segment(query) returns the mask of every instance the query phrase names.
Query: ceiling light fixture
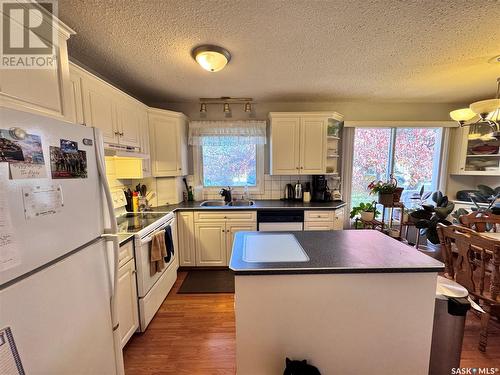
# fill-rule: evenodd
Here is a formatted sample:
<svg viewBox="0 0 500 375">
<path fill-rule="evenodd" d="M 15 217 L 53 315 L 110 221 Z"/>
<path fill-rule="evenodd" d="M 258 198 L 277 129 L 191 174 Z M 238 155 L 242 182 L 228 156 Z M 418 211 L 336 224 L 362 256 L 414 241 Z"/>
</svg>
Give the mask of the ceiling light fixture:
<svg viewBox="0 0 500 375">
<path fill-rule="evenodd" d="M 238 109 L 242 108 L 244 112 L 249 114 L 251 118 L 255 113 L 251 111 L 253 111 L 254 107 L 252 107 L 255 103 L 252 98 L 244 97 L 239 98 L 229 97 L 220 97 L 216 98 L 199 98 L 200 108 L 200 112 L 201 116 L 205 116 L 208 111 L 208 105 L 214 105 L 223 106 L 223 111 L 227 118 L 231 114 L 232 110 L 231 105 L 236 105 Z M 241 105 L 243 107 L 238 107 Z"/>
<path fill-rule="evenodd" d="M 497 88 L 496 97 L 493 99 L 489 99 L 476 102 L 470 104 L 469 108 L 458 109 L 450 112 L 450 117 L 462 126 L 469 126 L 479 124 L 485 124 L 490 126 L 493 130 L 492 137 L 500 139 L 500 76 L 497 80 Z"/>
<path fill-rule="evenodd" d="M 201 45 L 194 48 L 191 53 L 192 56 L 199 65 L 204 69 L 210 72 L 216 72 L 222 70 L 227 64 L 231 59 L 231 55 L 228 50 L 218 46 L 212 45 Z"/>
</svg>

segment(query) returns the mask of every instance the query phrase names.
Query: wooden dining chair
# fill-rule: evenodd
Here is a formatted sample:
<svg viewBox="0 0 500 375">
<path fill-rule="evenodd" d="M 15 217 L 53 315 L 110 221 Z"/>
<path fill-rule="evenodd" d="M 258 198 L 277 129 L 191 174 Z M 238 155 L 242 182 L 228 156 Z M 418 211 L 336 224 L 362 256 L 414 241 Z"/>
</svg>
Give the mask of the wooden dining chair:
<svg viewBox="0 0 500 375">
<path fill-rule="evenodd" d="M 485 311 L 481 316 L 481 327 L 479 343 L 479 350 L 484 352 L 486 350 L 488 334 L 488 325 L 492 314 L 500 318 L 500 241 L 486 237 L 471 229 L 454 225 L 446 226 L 438 223 L 438 231 L 446 269 L 446 276 L 453 279 L 467 289 L 470 296 L 478 302 Z"/>
<path fill-rule="evenodd" d="M 497 228 L 500 224 L 500 215 L 495 215 L 491 213 L 487 212 L 481 212 L 475 211 L 469 214 L 459 216 L 459 222 L 464 226 L 468 228 L 473 229 L 478 232 L 485 232 L 489 229 L 488 227 L 489 225 L 493 232 L 497 232 Z"/>
</svg>

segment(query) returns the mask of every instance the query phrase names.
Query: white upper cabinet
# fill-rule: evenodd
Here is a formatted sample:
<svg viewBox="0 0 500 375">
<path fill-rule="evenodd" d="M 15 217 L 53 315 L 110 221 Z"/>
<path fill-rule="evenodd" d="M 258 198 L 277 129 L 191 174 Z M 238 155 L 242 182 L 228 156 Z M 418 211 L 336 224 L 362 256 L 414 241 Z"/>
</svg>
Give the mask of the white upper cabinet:
<svg viewBox="0 0 500 375">
<path fill-rule="evenodd" d="M 164 110 L 149 108 L 149 123 L 151 154 L 151 163 L 153 176 L 158 177 L 183 176 L 187 174 L 187 117 L 181 113 Z"/>
<path fill-rule="evenodd" d="M 287 175 L 298 174 L 299 172 L 300 157 L 299 153 L 300 131 L 300 117 L 293 117 L 291 118 L 280 118 L 271 120 L 271 173 L 274 174 Z"/>
<path fill-rule="evenodd" d="M 73 86 L 74 98 L 74 121 L 78 123 L 79 103 L 77 99 L 78 93 L 78 85 L 80 85 L 83 119 L 82 124 L 99 128 L 102 132 L 105 144 L 132 148 L 136 151 L 144 152 L 142 149 L 143 143 L 141 134 L 144 128 L 144 117 L 147 116 L 147 108 L 145 105 L 117 89 L 101 79 L 87 72 L 78 66 L 71 64 L 70 69 L 71 82 Z"/>
<path fill-rule="evenodd" d="M 104 142 L 111 143 L 118 143 L 119 133 L 116 115 L 115 104 L 113 99 L 112 90 L 107 87 L 103 82 L 87 77 L 83 81 L 83 96 L 84 122 L 86 125 L 98 128 L 102 131 Z"/>
<path fill-rule="evenodd" d="M 146 155 L 150 156 L 150 148 L 149 129 L 147 109 L 141 116 L 141 152 Z M 143 177 L 151 177 L 152 175 L 151 162 L 151 158 L 149 157 L 142 160 L 143 167 L 142 171 L 143 173 Z"/>
<path fill-rule="evenodd" d="M 70 69 L 70 121 L 80 125 L 84 125 L 83 100 L 82 82 L 83 80 L 81 75 L 73 69 Z"/>
<path fill-rule="evenodd" d="M 450 173 L 456 175 L 498 176 L 500 175 L 500 153 L 490 154 L 485 154 L 477 150 L 486 145 L 494 146 L 500 145 L 500 141 L 490 139 L 486 136 L 491 132 L 491 128 L 487 125 L 477 125 L 473 127 L 464 127 L 452 129 L 450 143 L 452 149 L 450 153 L 449 168 Z"/>
<path fill-rule="evenodd" d="M 323 117 L 301 117 L 300 138 L 300 174 L 321 174 L 326 172 L 326 139 L 328 119 Z"/>
<path fill-rule="evenodd" d="M 141 148 L 141 131 L 142 127 L 141 120 L 141 116 L 146 112 L 146 108 L 141 104 L 126 99 L 117 101 L 117 113 L 119 136 L 119 145 Z"/>
<path fill-rule="evenodd" d="M 2 69 L 0 76 L 0 105 L 6 107 L 51 117 L 66 121 L 72 121 L 71 98 L 71 86 L 69 76 L 67 41 L 75 32 L 61 22 L 56 20 L 54 24 L 57 29 L 55 35 L 57 42 L 55 49 L 56 59 L 53 64 L 53 68 L 15 69 Z M 10 18 L 11 31 L 18 33 L 23 33 L 23 26 Z M 6 14 L 1 15 L 6 18 Z"/>
<path fill-rule="evenodd" d="M 270 173 L 276 175 L 313 174 L 326 174 L 327 148 L 327 136 L 328 120 L 333 118 L 337 120 L 341 120 L 342 116 L 336 112 L 325 113 L 321 112 L 307 113 L 281 113 L 273 112 L 269 114 L 271 125 L 271 133 L 270 137 L 271 149 L 271 158 Z"/>
</svg>

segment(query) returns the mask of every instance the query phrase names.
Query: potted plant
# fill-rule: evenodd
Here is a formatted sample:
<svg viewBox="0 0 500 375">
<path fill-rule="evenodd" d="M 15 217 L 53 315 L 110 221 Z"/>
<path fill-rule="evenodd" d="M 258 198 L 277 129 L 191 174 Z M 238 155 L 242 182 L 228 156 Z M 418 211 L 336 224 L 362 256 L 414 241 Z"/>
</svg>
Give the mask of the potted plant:
<svg viewBox="0 0 500 375">
<path fill-rule="evenodd" d="M 396 187 L 396 188 L 393 195 L 394 199 L 393 197 L 394 202 L 400 202 L 401 197 L 404 190 L 404 188 L 400 187 Z"/>
<path fill-rule="evenodd" d="M 431 196 L 432 192 L 425 192 L 424 188 L 424 184 L 418 193 L 414 193 L 410 198 L 410 199 L 415 202 L 413 203 L 413 207 L 409 212 L 410 216 L 409 214 L 408 220 L 411 222 L 415 223 L 419 220 L 410 214 L 410 213 L 423 209 L 423 207 L 426 203 L 428 198 Z"/>
<path fill-rule="evenodd" d="M 427 204 L 422 204 L 422 208 L 410 213 L 410 217 L 412 217 L 416 223 L 415 225 L 419 230 L 422 235 L 426 237 L 428 250 L 427 254 L 437 258 L 440 258 L 440 243 L 437 231 L 437 224 L 440 223 L 447 225 L 451 225 L 452 223 L 446 219 L 452 212 L 454 208 L 454 204 L 448 200 L 448 197 L 443 195 L 441 191 L 437 191 L 432 194 L 431 198 L 435 205 Z"/>
<path fill-rule="evenodd" d="M 376 204 L 374 200 L 373 202 L 367 203 L 361 203 L 357 206 L 353 207 L 350 213 L 350 218 L 352 219 L 358 215 L 360 215 L 362 221 L 371 221 L 375 219 L 380 213 L 376 208 Z"/>
<path fill-rule="evenodd" d="M 394 202 L 394 194 L 396 190 L 397 186 L 397 181 L 392 177 L 388 182 L 376 181 L 372 181 L 368 186 L 369 191 L 370 189 L 370 194 L 378 194 L 378 203 L 379 203 L 385 206 L 392 206 Z"/>
</svg>

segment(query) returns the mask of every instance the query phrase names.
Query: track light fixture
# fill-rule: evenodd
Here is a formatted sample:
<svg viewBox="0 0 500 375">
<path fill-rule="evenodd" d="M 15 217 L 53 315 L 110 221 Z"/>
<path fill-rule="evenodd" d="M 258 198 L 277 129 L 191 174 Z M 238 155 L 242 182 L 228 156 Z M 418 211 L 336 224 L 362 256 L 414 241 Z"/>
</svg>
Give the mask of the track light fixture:
<svg viewBox="0 0 500 375">
<path fill-rule="evenodd" d="M 223 104 L 223 112 L 227 117 L 231 114 L 232 110 L 230 106 L 231 104 L 241 105 L 244 112 L 251 115 L 252 111 L 253 98 L 242 98 L 222 97 L 217 98 L 199 98 L 200 106 L 200 114 L 205 115 L 208 111 L 207 106 L 216 104 L 218 105 Z"/>
</svg>

